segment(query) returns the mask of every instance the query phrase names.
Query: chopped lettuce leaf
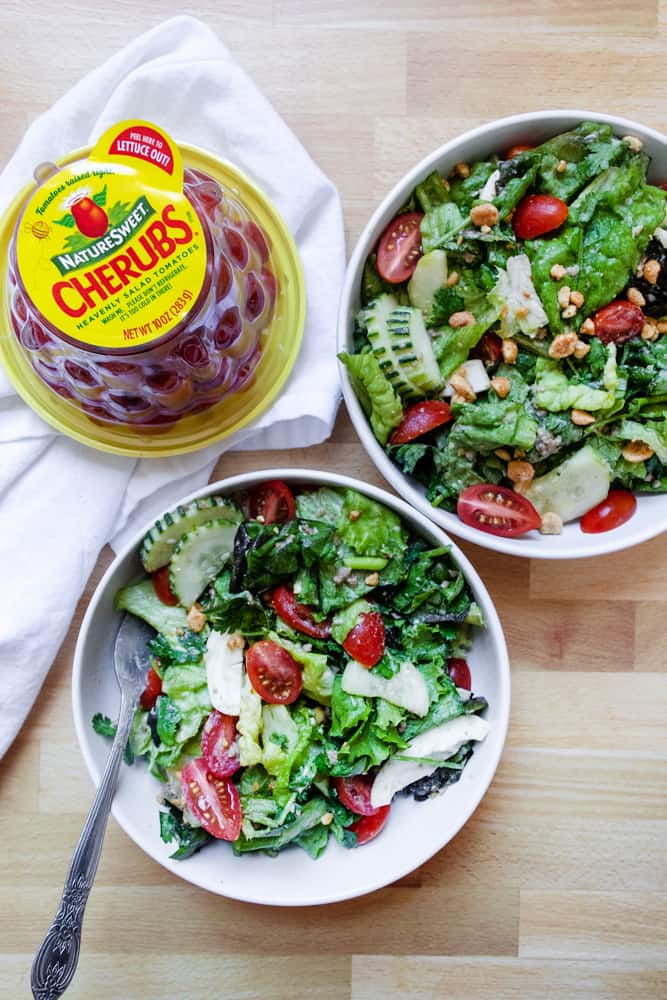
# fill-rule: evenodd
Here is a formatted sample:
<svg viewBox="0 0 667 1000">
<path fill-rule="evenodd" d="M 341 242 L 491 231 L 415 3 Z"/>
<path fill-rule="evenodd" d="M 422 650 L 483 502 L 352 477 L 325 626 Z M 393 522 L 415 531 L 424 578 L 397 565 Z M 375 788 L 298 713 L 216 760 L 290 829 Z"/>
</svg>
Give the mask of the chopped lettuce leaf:
<svg viewBox="0 0 667 1000">
<path fill-rule="evenodd" d="M 529 258 L 523 253 L 509 258 L 507 262 L 507 269 L 500 272 L 497 282 L 489 297 L 492 302 L 500 307 L 500 336 L 511 337 L 519 331 L 533 338 L 539 329 L 548 323 L 548 319 L 533 283 Z"/>
<path fill-rule="evenodd" d="M 617 390 L 620 388 L 616 358 L 616 345 L 612 343 L 608 345 L 608 351 L 602 379 L 603 389 L 597 388 L 568 379 L 558 362 L 545 358 L 538 358 L 536 363 L 535 400 L 536 405 L 553 413 L 573 408 L 593 411 L 606 409 L 615 404 Z"/>
<path fill-rule="evenodd" d="M 344 352 L 339 355 L 339 359 L 345 364 L 360 402 L 370 421 L 374 433 L 380 444 L 385 444 L 391 432 L 401 421 L 403 414 L 400 398 L 383 372 L 375 356 L 369 353 L 361 354 L 349 354 Z"/>
<path fill-rule="evenodd" d="M 622 440 L 634 440 L 644 442 L 652 448 L 661 463 L 667 464 L 667 415 L 661 422 L 653 421 L 640 422 L 627 419 L 622 420 L 618 429 L 614 436 Z"/>
<path fill-rule="evenodd" d="M 246 676 L 243 681 L 241 694 L 240 711 L 237 727 L 239 739 L 240 762 L 243 767 L 261 763 L 263 754 L 260 744 L 260 734 L 262 726 L 262 701 L 260 697 L 251 686 Z"/>
<path fill-rule="evenodd" d="M 354 490 L 347 489 L 345 493 L 344 505 L 338 527 L 338 533 L 343 542 L 360 555 L 370 555 L 398 559 L 406 547 L 406 531 L 399 516 L 385 506 Z M 354 519 L 350 519 L 353 514 L 359 514 Z"/>
</svg>

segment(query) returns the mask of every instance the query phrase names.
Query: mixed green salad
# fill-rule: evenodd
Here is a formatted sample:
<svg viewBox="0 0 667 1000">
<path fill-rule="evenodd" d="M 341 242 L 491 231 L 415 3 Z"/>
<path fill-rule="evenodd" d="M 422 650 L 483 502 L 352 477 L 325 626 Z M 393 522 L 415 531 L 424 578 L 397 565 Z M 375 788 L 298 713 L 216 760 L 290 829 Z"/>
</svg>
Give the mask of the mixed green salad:
<svg viewBox="0 0 667 1000">
<path fill-rule="evenodd" d="M 667 234 L 665 190 L 646 181 L 650 160 L 636 136 L 617 137 L 608 124 L 584 122 L 537 147 L 519 146 L 476 163 L 458 163 L 447 178 L 435 171 L 420 184 L 386 229 L 365 265 L 353 351 L 340 355 L 376 437 L 392 460 L 406 473 L 422 483 L 433 506 L 457 512 L 465 522 L 495 534 L 515 536 L 536 528 L 557 535 L 563 523 L 581 518 L 581 529 L 590 532 L 610 530 L 633 516 L 636 492 L 664 491 L 667 485 Z"/>
<path fill-rule="evenodd" d="M 466 655 L 475 627 L 483 626 L 482 615 L 447 547 L 434 547 L 409 529 L 396 513 L 356 490 L 324 487 L 293 490 L 274 479 L 232 499 L 212 495 L 161 517 L 144 539 L 140 556 L 147 575 L 116 594 L 116 607 L 144 619 L 157 631 L 150 644 L 151 664 L 126 751 L 128 764 L 142 757 L 162 786 L 161 837 L 177 845 L 172 857 L 184 859 L 214 839 L 230 840 L 235 852 L 262 851 L 273 854 L 295 843 L 318 859 L 331 836 L 350 849 L 375 837 L 387 822 L 393 795 L 402 791 L 421 801 L 459 778 L 477 742 L 487 736 L 486 699 L 474 695 Z M 96 714 L 92 724 L 101 735 L 112 736 L 116 728 L 108 718 Z"/>
</svg>

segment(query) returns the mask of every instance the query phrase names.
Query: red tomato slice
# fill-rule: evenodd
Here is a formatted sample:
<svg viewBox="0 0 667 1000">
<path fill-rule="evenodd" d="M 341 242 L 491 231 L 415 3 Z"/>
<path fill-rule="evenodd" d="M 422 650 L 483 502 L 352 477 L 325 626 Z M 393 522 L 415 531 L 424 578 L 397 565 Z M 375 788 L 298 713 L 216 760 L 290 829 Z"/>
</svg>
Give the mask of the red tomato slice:
<svg viewBox="0 0 667 1000">
<path fill-rule="evenodd" d="M 466 660 L 462 658 L 450 658 L 447 662 L 449 676 L 457 687 L 470 691 L 472 690 L 471 672 Z"/>
<path fill-rule="evenodd" d="M 616 300 L 599 310 L 593 318 L 595 329 L 595 334 L 605 345 L 611 342 L 622 343 L 641 333 L 646 319 L 640 307 L 626 300 Z"/>
<path fill-rule="evenodd" d="M 240 765 L 240 755 L 236 722 L 236 717 L 224 714 L 214 709 L 208 718 L 202 731 L 201 740 L 202 753 L 210 772 L 217 778 L 227 778 L 236 772 Z"/>
<path fill-rule="evenodd" d="M 482 337 L 471 353 L 471 357 L 482 360 L 485 366 L 491 366 L 496 364 L 500 361 L 502 354 L 502 340 L 497 334 L 487 331 Z"/>
<path fill-rule="evenodd" d="M 516 209 L 512 221 L 514 232 L 518 239 L 534 239 L 561 226 L 568 217 L 568 206 L 563 200 L 551 195 L 528 195 L 521 200 Z"/>
<path fill-rule="evenodd" d="M 388 805 L 379 808 L 372 816 L 363 816 L 348 828 L 357 835 L 357 846 L 360 846 L 368 842 L 377 836 L 385 826 L 390 812 L 390 806 Z"/>
<path fill-rule="evenodd" d="M 227 778 L 218 778 L 211 773 L 204 758 L 196 758 L 188 763 L 183 769 L 181 778 L 185 801 L 189 810 L 207 832 L 217 839 L 233 841 L 238 838 L 241 830 L 242 810 L 238 791 L 233 783 Z"/>
<path fill-rule="evenodd" d="M 251 494 L 249 503 L 250 509 L 250 515 L 254 520 L 261 516 L 265 524 L 282 523 L 291 520 L 295 517 L 295 502 L 291 490 L 282 480 L 271 480 L 255 488 Z"/>
<path fill-rule="evenodd" d="M 505 154 L 504 159 L 508 160 L 513 158 L 534 148 L 533 146 L 525 144 L 515 144 L 508 149 Z"/>
<path fill-rule="evenodd" d="M 174 594 L 171 589 L 169 576 L 170 572 L 170 566 L 166 565 L 152 574 L 152 580 L 154 589 L 157 596 L 164 605 L 175 606 L 179 604 L 179 600 Z"/>
<path fill-rule="evenodd" d="M 246 669 L 251 685 L 264 701 L 273 704 L 291 704 L 298 698 L 303 686 L 302 669 L 287 650 L 271 640 L 263 640 L 253 644 L 248 650 L 246 656 Z"/>
<path fill-rule="evenodd" d="M 290 586 L 280 585 L 274 589 L 272 597 L 273 608 L 277 615 L 294 629 L 308 636 L 325 640 L 331 636 L 331 622 L 327 620 L 316 622 L 310 610 L 306 605 L 298 603 Z"/>
<path fill-rule="evenodd" d="M 404 282 L 412 275 L 422 254 L 420 224 L 423 217 L 423 213 L 411 212 L 399 216 L 388 225 L 379 242 L 377 254 L 377 268 L 380 275 L 387 283 L 398 284 Z"/>
<path fill-rule="evenodd" d="M 463 522 L 486 532 L 503 537 L 517 537 L 540 526 L 542 518 L 528 499 L 506 488 L 492 484 L 478 484 L 464 489 L 458 498 L 457 513 Z"/>
<path fill-rule="evenodd" d="M 600 533 L 612 530 L 627 522 L 635 513 L 637 506 L 636 497 L 629 491 L 621 489 L 615 489 L 610 491 L 607 497 L 597 505 L 583 515 L 580 521 L 581 530 L 586 533 Z"/>
<path fill-rule="evenodd" d="M 161 678 L 152 667 L 147 671 L 146 682 L 146 686 L 140 697 L 140 703 L 142 708 L 147 711 L 151 710 L 162 690 L 162 685 Z"/>
<path fill-rule="evenodd" d="M 379 662 L 385 651 L 385 628 L 382 616 L 378 611 L 371 611 L 361 615 L 358 622 L 348 634 L 342 645 L 348 654 L 364 666 L 369 669 Z"/>
<path fill-rule="evenodd" d="M 339 799 L 346 808 L 355 813 L 364 816 L 371 816 L 376 814 L 379 810 L 371 805 L 371 791 L 374 779 L 366 775 L 354 775 L 356 776 L 334 778 L 333 783 Z"/>
<path fill-rule="evenodd" d="M 449 404 L 440 400 L 430 400 L 416 403 L 404 411 L 402 420 L 389 439 L 389 444 L 398 445 L 409 442 L 446 423 L 452 418 L 451 411 Z"/>
</svg>

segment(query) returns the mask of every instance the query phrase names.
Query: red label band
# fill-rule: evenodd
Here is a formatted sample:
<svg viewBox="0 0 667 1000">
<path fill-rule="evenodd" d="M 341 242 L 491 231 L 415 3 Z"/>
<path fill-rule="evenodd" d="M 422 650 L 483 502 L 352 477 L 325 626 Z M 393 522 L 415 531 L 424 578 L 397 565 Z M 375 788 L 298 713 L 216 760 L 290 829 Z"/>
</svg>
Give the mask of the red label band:
<svg viewBox="0 0 667 1000">
<path fill-rule="evenodd" d="M 119 155 L 133 157 L 153 164 L 168 174 L 172 176 L 174 168 L 174 160 L 172 150 L 161 134 L 151 128 L 142 126 L 127 128 L 115 137 L 109 149 L 109 155 Z"/>
</svg>

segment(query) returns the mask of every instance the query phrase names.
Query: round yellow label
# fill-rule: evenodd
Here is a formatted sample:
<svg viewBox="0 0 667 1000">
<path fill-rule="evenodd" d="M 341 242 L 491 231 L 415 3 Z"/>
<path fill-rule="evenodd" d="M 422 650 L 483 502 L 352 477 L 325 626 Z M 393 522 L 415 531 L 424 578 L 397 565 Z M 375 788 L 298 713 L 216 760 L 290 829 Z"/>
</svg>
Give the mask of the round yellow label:
<svg viewBox="0 0 667 1000">
<path fill-rule="evenodd" d="M 157 341 L 186 319 L 200 297 L 207 274 L 207 243 L 199 217 L 183 192 L 183 166 L 178 148 L 164 132 L 147 122 L 127 121 L 116 125 L 103 135 L 87 158 L 65 166 L 38 187 L 24 209 L 15 244 L 19 276 L 34 306 L 55 329 L 82 346 L 133 351 Z"/>
</svg>

